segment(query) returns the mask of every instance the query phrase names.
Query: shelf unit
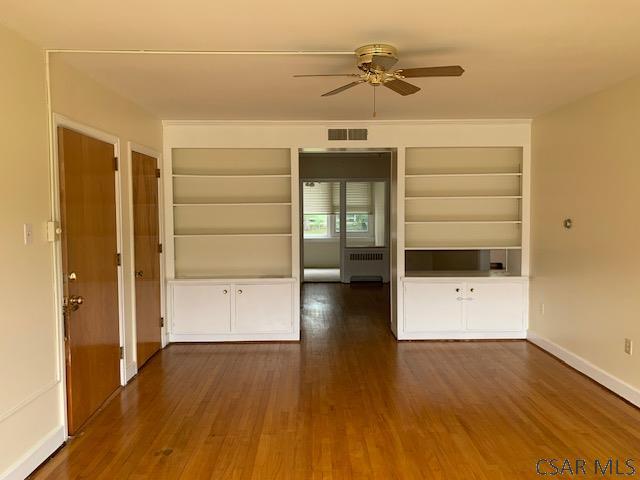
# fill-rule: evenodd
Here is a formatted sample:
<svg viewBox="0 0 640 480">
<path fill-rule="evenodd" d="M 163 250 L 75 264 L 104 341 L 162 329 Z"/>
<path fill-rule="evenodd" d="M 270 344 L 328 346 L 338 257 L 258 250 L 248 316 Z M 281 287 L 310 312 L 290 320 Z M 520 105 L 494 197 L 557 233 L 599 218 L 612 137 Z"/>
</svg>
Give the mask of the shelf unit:
<svg viewBox="0 0 640 480">
<path fill-rule="evenodd" d="M 405 193 L 404 244 L 406 251 L 429 251 L 492 250 L 517 251 L 522 249 L 523 152 L 521 147 L 438 147 L 434 148 L 406 148 L 405 159 L 404 189 Z M 412 266 L 407 264 L 407 276 Z"/>
<path fill-rule="evenodd" d="M 173 148 L 172 153 L 173 233 L 175 278 L 286 278 L 292 276 L 292 174 L 290 149 L 259 148 Z"/>
</svg>

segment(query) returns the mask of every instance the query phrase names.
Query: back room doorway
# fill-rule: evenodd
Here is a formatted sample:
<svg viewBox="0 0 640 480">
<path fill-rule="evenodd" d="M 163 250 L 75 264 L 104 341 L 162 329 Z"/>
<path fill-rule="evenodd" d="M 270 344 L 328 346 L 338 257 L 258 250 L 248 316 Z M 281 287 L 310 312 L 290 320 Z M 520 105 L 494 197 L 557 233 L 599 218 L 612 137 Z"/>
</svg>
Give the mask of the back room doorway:
<svg viewBox="0 0 640 480">
<path fill-rule="evenodd" d="M 300 154 L 301 242 L 301 268 L 304 283 L 330 283 L 375 282 L 385 284 L 389 283 L 390 267 L 390 185 L 393 150 L 354 150 L 310 152 L 302 150 Z"/>
</svg>

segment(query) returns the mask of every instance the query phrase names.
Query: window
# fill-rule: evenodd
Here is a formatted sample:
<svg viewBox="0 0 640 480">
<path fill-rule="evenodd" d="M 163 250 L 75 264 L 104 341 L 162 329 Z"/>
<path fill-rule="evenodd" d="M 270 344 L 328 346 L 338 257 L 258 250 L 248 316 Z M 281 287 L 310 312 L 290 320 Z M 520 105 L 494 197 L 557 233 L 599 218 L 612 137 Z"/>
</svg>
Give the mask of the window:
<svg viewBox="0 0 640 480">
<path fill-rule="evenodd" d="M 303 184 L 303 238 L 325 238 L 338 237 L 340 233 L 340 182 L 324 182 L 308 181 Z M 346 219 L 348 236 L 358 237 L 361 244 L 365 237 L 372 237 L 377 229 L 375 226 L 378 203 L 376 199 L 377 183 L 384 187 L 384 183 L 379 182 L 356 182 L 346 181 Z"/>
<path fill-rule="evenodd" d="M 305 238 L 322 238 L 330 236 L 329 219 L 329 215 L 315 214 L 304 214 L 303 233 Z"/>
<path fill-rule="evenodd" d="M 303 238 L 326 238 L 334 236 L 334 217 L 338 216 L 339 212 L 340 192 L 340 182 L 305 182 L 303 189 Z"/>
<path fill-rule="evenodd" d="M 364 233 L 369 232 L 369 214 L 359 213 L 347 213 L 346 217 L 347 227 L 347 232 L 352 233 Z M 339 234 L 340 230 L 340 221 L 339 217 L 336 217 L 335 226 L 335 232 Z"/>
</svg>

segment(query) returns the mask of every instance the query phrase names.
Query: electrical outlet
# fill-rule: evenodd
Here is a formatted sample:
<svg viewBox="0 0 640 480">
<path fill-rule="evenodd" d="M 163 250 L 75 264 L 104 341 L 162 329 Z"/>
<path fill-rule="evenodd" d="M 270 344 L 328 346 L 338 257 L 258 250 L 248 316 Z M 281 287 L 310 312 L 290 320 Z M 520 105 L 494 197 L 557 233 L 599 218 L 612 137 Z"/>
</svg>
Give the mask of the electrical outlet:
<svg viewBox="0 0 640 480">
<path fill-rule="evenodd" d="M 627 338 L 625 338 L 624 350 L 626 354 L 631 355 L 632 355 L 633 351 L 633 343 L 631 339 Z"/>
</svg>

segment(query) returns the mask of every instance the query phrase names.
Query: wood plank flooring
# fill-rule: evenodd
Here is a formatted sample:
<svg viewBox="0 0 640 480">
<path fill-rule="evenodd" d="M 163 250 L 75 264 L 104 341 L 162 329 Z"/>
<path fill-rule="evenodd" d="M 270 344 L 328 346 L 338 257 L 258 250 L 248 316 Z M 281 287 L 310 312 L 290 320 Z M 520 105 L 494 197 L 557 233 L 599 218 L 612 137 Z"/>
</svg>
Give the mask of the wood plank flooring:
<svg viewBox="0 0 640 480">
<path fill-rule="evenodd" d="M 82 435 L 73 440 L 32 477 L 39 479 L 386 479 L 536 479 L 536 461 L 541 458 L 586 459 L 590 474 L 578 478 L 596 478 L 588 464 L 596 459 L 634 459 L 640 465 L 640 412 L 527 342 L 396 342 L 388 330 L 388 287 L 376 286 L 347 286 L 339 284 L 310 284 L 303 287 L 303 339 L 302 343 L 172 345 L 151 359 L 138 376 L 90 423 Z"/>
</svg>

